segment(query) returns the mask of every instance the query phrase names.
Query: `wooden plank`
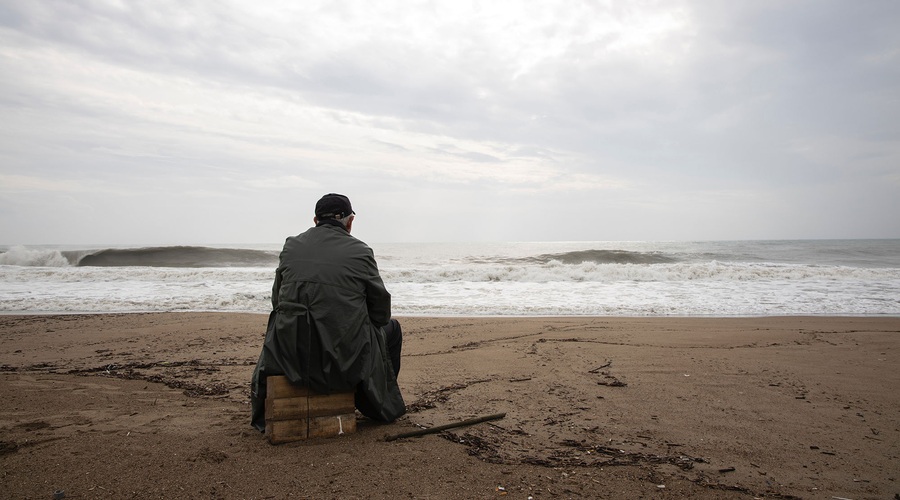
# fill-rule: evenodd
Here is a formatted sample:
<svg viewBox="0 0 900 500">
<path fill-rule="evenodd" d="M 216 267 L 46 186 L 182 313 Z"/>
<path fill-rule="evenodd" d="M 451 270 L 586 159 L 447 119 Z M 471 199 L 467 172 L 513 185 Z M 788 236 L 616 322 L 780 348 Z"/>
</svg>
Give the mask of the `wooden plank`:
<svg viewBox="0 0 900 500">
<path fill-rule="evenodd" d="M 265 403 L 265 420 L 287 420 L 352 413 L 355 411 L 355 399 L 353 393 L 339 393 L 330 395 L 317 395 L 293 398 L 266 398 Z"/>
<path fill-rule="evenodd" d="M 267 377 L 267 397 L 282 398 L 287 398 L 317 395 L 326 395 L 309 390 L 306 386 L 297 386 L 290 383 L 286 376 L 271 376 Z M 331 393 L 330 395 L 339 394 L 353 394 L 353 391 Z"/>
<path fill-rule="evenodd" d="M 267 421 L 265 435 L 270 444 L 277 444 L 294 441 L 303 440 L 308 439 L 309 424 L 308 419 L 300 419 L 296 420 Z"/>
<path fill-rule="evenodd" d="M 306 386 L 296 386 L 290 383 L 286 376 L 278 376 L 268 376 L 266 379 L 267 391 L 266 396 L 276 398 L 304 397 L 312 393 Z"/>
<path fill-rule="evenodd" d="M 355 413 L 348 413 L 346 414 L 326 416 L 309 418 L 308 438 L 319 437 L 332 437 L 356 432 L 356 418 Z"/>
<path fill-rule="evenodd" d="M 309 396 L 304 397 L 275 399 L 273 398 L 266 398 L 265 403 L 265 420 L 286 420 L 303 419 L 309 417 Z"/>
<path fill-rule="evenodd" d="M 325 416 L 306 419 L 286 420 L 275 420 L 266 422 L 266 438 L 272 444 L 278 444 L 295 441 L 306 440 L 312 438 L 322 438 L 333 437 L 356 432 L 356 414 L 351 412 L 346 414 Z"/>
<path fill-rule="evenodd" d="M 346 414 L 355 412 L 355 396 L 352 391 L 347 393 L 337 393 L 329 395 L 312 395 L 308 396 L 308 416 L 311 417 Z"/>
</svg>

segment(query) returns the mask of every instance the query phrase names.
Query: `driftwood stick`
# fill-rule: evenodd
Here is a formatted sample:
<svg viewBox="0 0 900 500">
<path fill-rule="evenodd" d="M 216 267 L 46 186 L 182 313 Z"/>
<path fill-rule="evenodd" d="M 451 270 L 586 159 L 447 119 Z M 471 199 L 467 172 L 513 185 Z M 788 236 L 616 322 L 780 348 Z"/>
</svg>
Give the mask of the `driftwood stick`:
<svg viewBox="0 0 900 500">
<path fill-rule="evenodd" d="M 412 437 L 419 437 L 424 435 L 431 434 L 454 428 L 472 425 L 488 421 L 496 420 L 504 418 L 507 413 L 499 413 L 466 420 L 414 431 L 407 432 L 394 435 L 389 435 L 385 437 L 385 441 L 392 441 L 398 439 Z"/>
<path fill-rule="evenodd" d="M 602 369 L 610 367 L 612 363 L 612 360 L 607 360 L 607 362 L 601 366 L 598 367 L 588 371 L 588 373 L 597 373 Z"/>
</svg>

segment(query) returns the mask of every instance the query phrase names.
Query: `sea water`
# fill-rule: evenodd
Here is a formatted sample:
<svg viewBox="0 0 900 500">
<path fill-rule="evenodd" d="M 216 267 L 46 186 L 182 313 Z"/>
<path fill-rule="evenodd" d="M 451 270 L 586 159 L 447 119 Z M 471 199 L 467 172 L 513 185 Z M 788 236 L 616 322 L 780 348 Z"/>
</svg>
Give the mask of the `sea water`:
<svg viewBox="0 0 900 500">
<path fill-rule="evenodd" d="M 651 316 L 860 315 L 900 315 L 900 240 L 804 240 L 792 241 L 656 242 L 559 242 L 372 244 L 383 279 L 392 295 L 394 315 L 488 316 L 585 315 Z M 111 248 L 84 246 L 0 247 L 0 313 L 20 313 L 178 311 L 232 311 L 266 313 L 271 309 L 271 288 L 281 245 L 190 246 Z"/>
</svg>

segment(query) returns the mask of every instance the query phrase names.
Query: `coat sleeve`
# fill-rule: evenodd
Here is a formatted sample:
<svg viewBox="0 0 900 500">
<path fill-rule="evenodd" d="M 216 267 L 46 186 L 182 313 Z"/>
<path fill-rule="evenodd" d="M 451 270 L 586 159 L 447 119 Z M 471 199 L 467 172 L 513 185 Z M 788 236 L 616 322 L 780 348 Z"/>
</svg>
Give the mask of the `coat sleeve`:
<svg viewBox="0 0 900 500">
<path fill-rule="evenodd" d="M 276 270 L 275 275 L 275 279 L 273 284 L 272 293 L 272 306 L 273 310 L 276 309 L 280 300 L 279 294 L 282 281 L 282 271 L 280 265 Z"/>
<path fill-rule="evenodd" d="M 386 289 L 382 279 L 380 275 L 373 255 L 370 252 L 366 259 L 367 271 L 367 277 L 365 281 L 366 302 L 370 321 L 375 325 L 380 327 L 386 325 L 389 321 L 391 317 L 391 295 Z"/>
</svg>

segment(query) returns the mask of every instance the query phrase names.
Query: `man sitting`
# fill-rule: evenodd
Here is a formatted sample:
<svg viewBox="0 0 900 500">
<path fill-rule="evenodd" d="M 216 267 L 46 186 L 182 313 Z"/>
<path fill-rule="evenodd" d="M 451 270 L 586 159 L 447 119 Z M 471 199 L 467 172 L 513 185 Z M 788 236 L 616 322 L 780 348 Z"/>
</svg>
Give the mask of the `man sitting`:
<svg viewBox="0 0 900 500">
<path fill-rule="evenodd" d="M 372 249 L 350 234 L 355 216 L 350 201 L 346 196 L 332 193 L 322 197 L 315 206 L 314 227 L 296 236 L 287 238 L 280 256 L 272 293 L 273 310 L 270 315 L 264 344 L 252 380 L 251 396 L 252 414 L 251 424 L 260 431 L 265 431 L 266 376 L 285 375 L 293 384 L 305 386 L 319 393 L 355 391 L 355 405 L 362 414 L 374 420 L 390 422 L 405 413 L 405 405 L 397 383 L 403 333 L 397 320 L 391 319 L 391 298 L 380 276 Z"/>
</svg>

